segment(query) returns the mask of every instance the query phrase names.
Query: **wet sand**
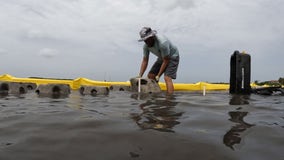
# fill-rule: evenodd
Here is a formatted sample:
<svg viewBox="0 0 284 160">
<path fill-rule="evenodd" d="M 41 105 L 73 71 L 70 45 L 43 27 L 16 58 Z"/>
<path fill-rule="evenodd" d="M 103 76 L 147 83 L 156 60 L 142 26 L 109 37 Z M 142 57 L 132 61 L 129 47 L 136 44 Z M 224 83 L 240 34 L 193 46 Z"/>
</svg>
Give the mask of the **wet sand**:
<svg viewBox="0 0 284 160">
<path fill-rule="evenodd" d="M 20 96 L 15 95 L 1 96 L 0 101 L 0 160 L 40 160 L 44 159 L 63 160 L 126 159 L 148 160 L 152 159 L 175 160 L 192 159 L 222 159 L 235 160 L 239 159 L 278 160 L 284 160 L 284 96 L 261 96 L 257 95 L 243 96 L 233 96 L 225 92 L 212 92 L 203 97 L 201 93 L 179 92 L 168 98 L 165 94 L 153 95 L 139 95 L 128 92 L 112 92 L 107 96 L 81 96 L 76 91 L 66 98 L 57 99 L 46 97 L 39 97 L 31 92 Z"/>
</svg>

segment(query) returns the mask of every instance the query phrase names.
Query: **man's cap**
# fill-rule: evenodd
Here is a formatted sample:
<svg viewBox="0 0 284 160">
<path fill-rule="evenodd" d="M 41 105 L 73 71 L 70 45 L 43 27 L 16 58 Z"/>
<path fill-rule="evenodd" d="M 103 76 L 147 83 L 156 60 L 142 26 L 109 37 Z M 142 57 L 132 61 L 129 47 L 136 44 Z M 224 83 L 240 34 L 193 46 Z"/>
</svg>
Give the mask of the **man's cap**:
<svg viewBox="0 0 284 160">
<path fill-rule="evenodd" d="M 140 37 L 142 39 L 137 40 L 140 42 L 145 40 L 151 37 L 156 35 L 157 33 L 157 31 L 155 30 L 153 30 L 149 27 L 143 27 L 140 32 L 139 31 Z"/>
</svg>

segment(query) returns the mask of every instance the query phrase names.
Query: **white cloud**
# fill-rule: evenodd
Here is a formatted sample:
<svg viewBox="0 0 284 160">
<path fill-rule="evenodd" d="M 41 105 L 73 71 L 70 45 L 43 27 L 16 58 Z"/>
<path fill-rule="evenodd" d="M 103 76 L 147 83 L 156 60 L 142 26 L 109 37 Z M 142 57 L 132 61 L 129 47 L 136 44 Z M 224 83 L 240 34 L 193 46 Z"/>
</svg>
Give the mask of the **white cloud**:
<svg viewBox="0 0 284 160">
<path fill-rule="evenodd" d="M 58 53 L 58 50 L 50 48 L 44 48 L 40 50 L 38 55 L 46 58 L 52 58 L 58 55 L 59 51 Z"/>
</svg>

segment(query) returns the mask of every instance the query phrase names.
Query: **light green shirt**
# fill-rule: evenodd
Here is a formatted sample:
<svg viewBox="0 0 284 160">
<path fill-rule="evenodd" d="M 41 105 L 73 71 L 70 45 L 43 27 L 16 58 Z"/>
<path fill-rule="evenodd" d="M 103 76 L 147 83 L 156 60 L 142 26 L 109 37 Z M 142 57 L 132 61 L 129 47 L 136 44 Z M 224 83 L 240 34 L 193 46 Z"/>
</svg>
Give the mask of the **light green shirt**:
<svg viewBox="0 0 284 160">
<path fill-rule="evenodd" d="M 164 57 L 168 56 L 169 57 L 175 57 L 179 56 L 179 53 L 177 47 L 172 44 L 165 36 L 157 36 L 156 34 L 155 43 L 153 47 L 148 47 L 146 43 L 145 45 L 144 43 L 143 52 L 144 57 L 149 57 L 149 53 L 151 52 L 158 57 L 158 59 L 162 61 Z"/>
</svg>

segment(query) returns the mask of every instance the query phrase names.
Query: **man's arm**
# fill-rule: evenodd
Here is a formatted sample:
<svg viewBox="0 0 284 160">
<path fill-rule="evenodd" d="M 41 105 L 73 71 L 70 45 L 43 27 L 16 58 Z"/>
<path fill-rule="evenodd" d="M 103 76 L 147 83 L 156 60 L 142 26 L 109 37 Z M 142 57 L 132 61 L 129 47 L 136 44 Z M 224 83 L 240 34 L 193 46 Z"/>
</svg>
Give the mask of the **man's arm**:
<svg viewBox="0 0 284 160">
<path fill-rule="evenodd" d="M 160 69 L 158 74 L 156 75 L 159 77 L 162 75 L 166 68 L 169 63 L 170 59 L 169 56 L 165 56 L 163 59 L 163 62 Z"/>
<path fill-rule="evenodd" d="M 148 63 L 149 58 L 147 57 L 143 57 L 142 63 L 141 64 L 139 76 L 142 77 L 146 69 L 147 69 Z"/>
</svg>

